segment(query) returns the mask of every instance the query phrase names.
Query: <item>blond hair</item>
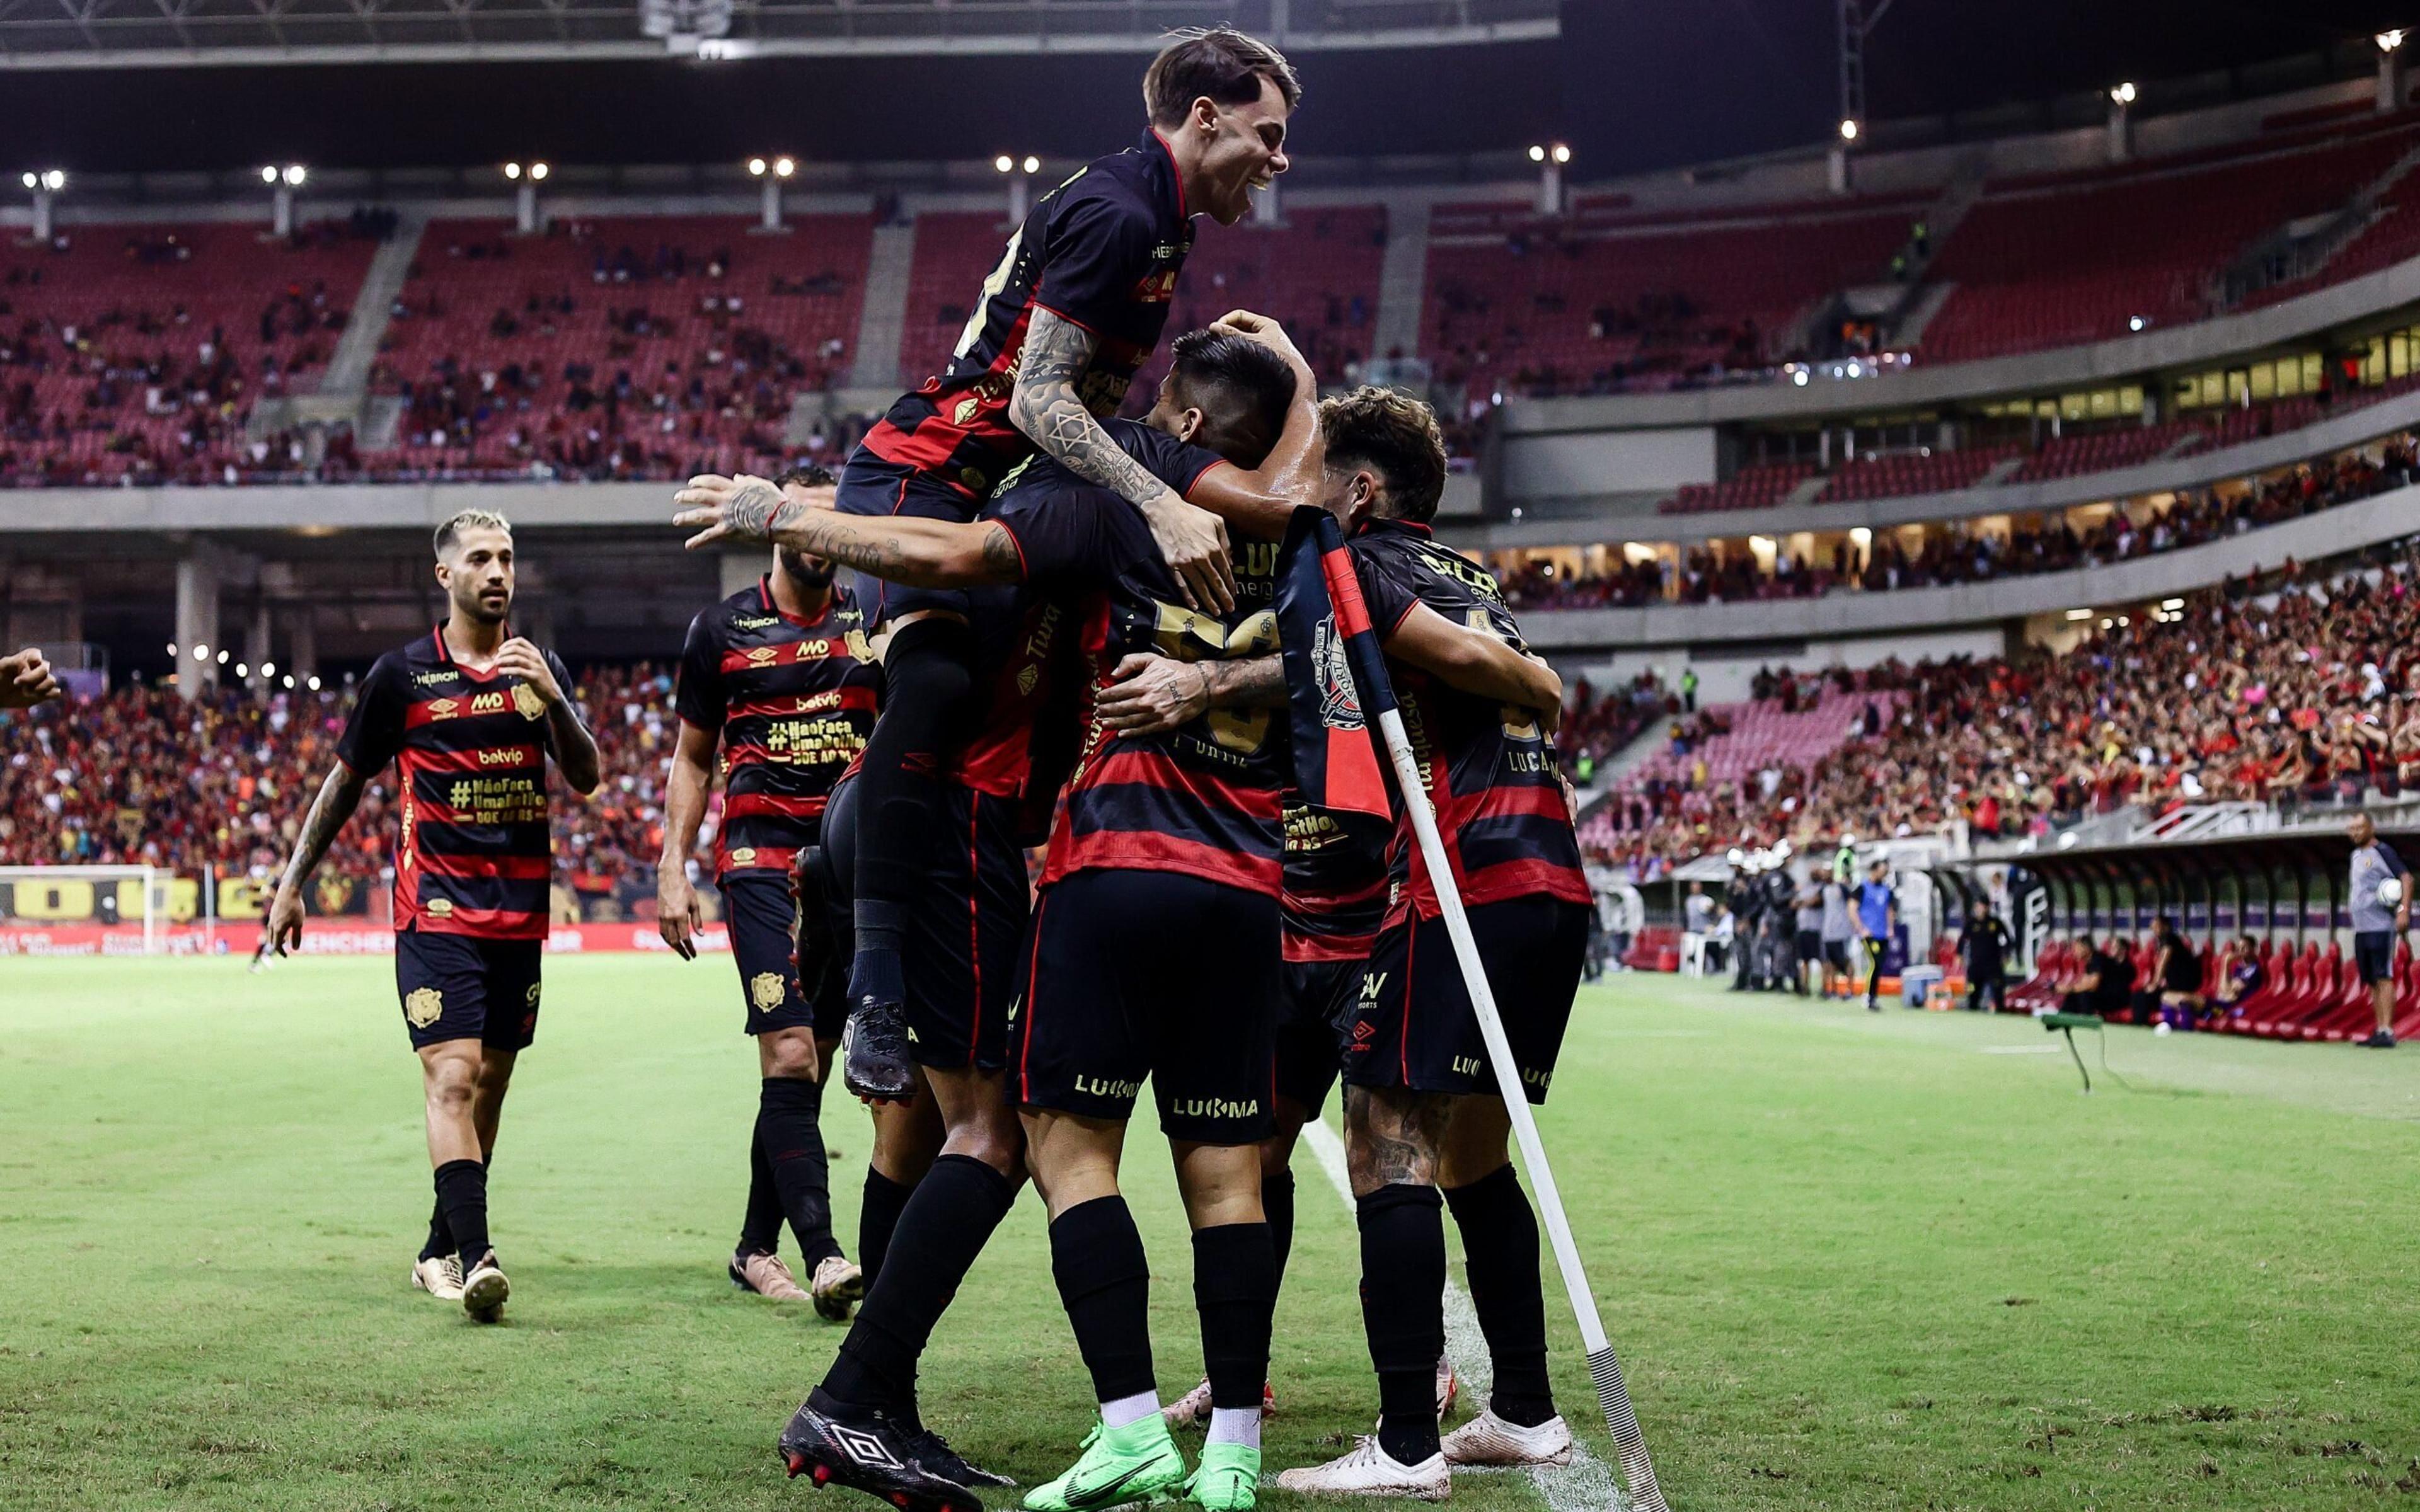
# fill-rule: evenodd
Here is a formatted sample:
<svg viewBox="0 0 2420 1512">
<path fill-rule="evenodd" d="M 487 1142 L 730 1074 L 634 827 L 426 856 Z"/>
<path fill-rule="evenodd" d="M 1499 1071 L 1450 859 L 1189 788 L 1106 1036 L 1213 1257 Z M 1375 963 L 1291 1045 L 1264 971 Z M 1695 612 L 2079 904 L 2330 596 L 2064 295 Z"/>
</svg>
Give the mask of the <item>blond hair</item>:
<svg viewBox="0 0 2420 1512">
<path fill-rule="evenodd" d="M 465 509 L 456 514 L 436 528 L 433 540 L 434 553 L 442 561 L 463 532 L 475 529 L 489 529 L 501 531 L 509 536 L 514 532 L 511 523 L 502 514 L 481 509 Z"/>
</svg>

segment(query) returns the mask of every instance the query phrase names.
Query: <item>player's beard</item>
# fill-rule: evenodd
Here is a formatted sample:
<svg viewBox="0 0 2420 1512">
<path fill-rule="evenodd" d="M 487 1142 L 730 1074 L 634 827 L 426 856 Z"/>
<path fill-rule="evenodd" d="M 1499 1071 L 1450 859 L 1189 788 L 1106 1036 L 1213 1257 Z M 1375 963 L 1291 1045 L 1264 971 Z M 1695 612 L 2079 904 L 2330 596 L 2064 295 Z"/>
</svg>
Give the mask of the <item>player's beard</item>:
<svg viewBox="0 0 2420 1512">
<path fill-rule="evenodd" d="M 504 594 L 500 606 L 491 610 L 480 593 L 474 589 L 466 594 L 458 592 L 454 595 L 453 606 L 455 612 L 466 621 L 486 625 L 502 625 L 508 620 L 513 595 L 509 587 Z"/>
<path fill-rule="evenodd" d="M 794 585 L 810 593 L 819 594 L 830 589 L 834 579 L 836 568 L 833 563 L 826 559 L 811 557 L 781 546 L 777 550 L 777 560 L 783 574 Z"/>
</svg>

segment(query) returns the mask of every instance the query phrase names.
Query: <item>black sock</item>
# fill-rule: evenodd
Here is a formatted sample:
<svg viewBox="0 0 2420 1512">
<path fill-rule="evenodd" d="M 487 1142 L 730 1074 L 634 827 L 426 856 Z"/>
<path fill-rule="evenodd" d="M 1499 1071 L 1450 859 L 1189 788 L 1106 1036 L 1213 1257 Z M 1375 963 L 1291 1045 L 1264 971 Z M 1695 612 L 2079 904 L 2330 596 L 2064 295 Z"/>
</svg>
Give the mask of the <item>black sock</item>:
<svg viewBox="0 0 2420 1512">
<path fill-rule="evenodd" d="M 818 1123 L 823 1084 L 800 1077 L 769 1077 L 762 1080 L 757 1134 L 783 1212 L 799 1242 L 802 1273 L 810 1274 L 821 1260 L 843 1253 L 832 1236 L 827 1152 Z"/>
<path fill-rule="evenodd" d="M 487 1168 L 480 1161 L 463 1159 L 451 1161 L 437 1167 L 434 1173 L 437 1204 L 456 1242 L 466 1275 L 490 1251 L 488 1229 Z"/>
<path fill-rule="evenodd" d="M 913 896 L 936 839 L 927 833 L 939 753 L 946 748 L 971 693 L 971 633 L 965 622 L 926 618 L 902 626 L 892 638 L 884 656 L 885 683 L 880 716 L 862 753 L 855 800 L 858 806 L 854 889 L 855 948 L 848 990 L 852 1002 L 872 996 L 897 1003 L 905 991 L 900 962 L 901 905 Z"/>
<path fill-rule="evenodd" d="M 1264 1223 L 1217 1226 L 1193 1232 L 1194 1289 L 1201 1324 L 1203 1356 L 1214 1409 L 1259 1408 L 1268 1374 L 1269 1347 L 1279 1281 L 1269 1224 Z"/>
<path fill-rule="evenodd" d="M 1442 1289 L 1447 1276 L 1441 1197 L 1435 1187 L 1388 1183 L 1356 1202 L 1362 1264 L 1361 1298 L 1370 1351 L 1381 1393 L 1380 1446 L 1400 1464 L 1419 1464 L 1438 1451 L 1434 1371 L 1443 1350 Z"/>
<path fill-rule="evenodd" d="M 914 1187 L 893 1180 L 869 1165 L 862 1191 L 859 1241 L 861 1269 L 864 1288 L 870 1293 L 886 1260 L 892 1236 Z"/>
<path fill-rule="evenodd" d="M 777 1253 L 783 1213 L 782 1205 L 765 1152 L 763 1113 L 761 1109 L 750 1135 L 750 1162 L 751 1177 L 741 1231 L 737 1247 L 738 1254 Z"/>
<path fill-rule="evenodd" d="M 898 1221 L 898 1253 L 888 1257 L 877 1284 L 870 1288 L 823 1382 L 823 1391 L 841 1401 L 881 1408 L 911 1427 L 916 1421 L 916 1367 L 932 1332 L 987 1241 L 1013 1204 L 1016 1188 L 1007 1178 L 979 1159 L 945 1153 L 912 1192 Z"/>
<path fill-rule="evenodd" d="M 1086 1365 L 1091 1374 L 1097 1402 L 1109 1402 L 1156 1390 L 1148 1322 L 1149 1269 L 1139 1231 L 1122 1196 L 1111 1196 L 1087 1201 L 1064 1211 L 1049 1227 L 1054 1277 Z"/>
<path fill-rule="evenodd" d="M 433 1203 L 427 1237 L 418 1258 L 427 1259 L 455 1253 L 458 1247 L 445 1220 L 443 1205 L 442 1199 Z"/>
<path fill-rule="evenodd" d="M 1263 1176 L 1262 1198 L 1265 1218 L 1271 1231 L 1276 1277 L 1280 1285 L 1289 1257 L 1294 1235 L 1295 1188 L 1291 1170 Z"/>
<path fill-rule="evenodd" d="M 1469 1293 L 1494 1365 L 1491 1407 L 1498 1417 L 1520 1427 L 1534 1427 L 1556 1415 L 1547 1372 L 1545 1325 L 1537 1222 L 1512 1166 L 1509 1163 L 1475 1182 L 1445 1191 L 1466 1251 Z"/>
</svg>

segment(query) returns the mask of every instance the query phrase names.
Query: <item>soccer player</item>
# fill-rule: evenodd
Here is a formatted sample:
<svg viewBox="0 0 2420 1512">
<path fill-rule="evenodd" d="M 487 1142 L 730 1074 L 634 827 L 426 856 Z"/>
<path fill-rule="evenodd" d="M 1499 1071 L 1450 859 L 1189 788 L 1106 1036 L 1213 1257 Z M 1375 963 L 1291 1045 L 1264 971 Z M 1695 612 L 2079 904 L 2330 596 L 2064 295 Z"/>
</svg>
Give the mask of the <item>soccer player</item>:
<svg viewBox="0 0 2420 1512">
<path fill-rule="evenodd" d="M 823 1087 L 845 1013 L 834 961 L 792 959 L 800 918 L 792 869 L 819 838 L 831 788 L 862 748 L 875 720 L 882 678 L 854 594 L 834 583 L 833 563 L 777 547 L 771 572 L 692 620 L 683 652 L 675 703 L 682 724 L 669 771 L 658 899 L 661 937 L 685 959 L 693 959 L 704 915 L 688 872 L 721 749 L 726 796 L 716 840 L 715 873 L 741 988 L 745 1031 L 756 1041 L 760 1102 L 750 1145 L 751 1185 L 739 1242 L 727 1268 L 735 1286 L 777 1300 L 809 1300 L 827 1319 L 844 1319 L 861 1292 L 861 1276 L 832 1235 L 825 1141 L 818 1124 Z M 775 1251 L 785 1216 L 812 1288 L 801 1288 Z M 830 482 L 821 469 L 799 469 L 774 481 L 794 498 Z"/>
<path fill-rule="evenodd" d="M 695 547 L 730 535 L 764 535 L 903 583 L 956 588 L 1019 584 L 1031 590 L 1000 668 L 985 681 L 991 712 L 951 770 L 979 807 L 961 814 L 977 879 L 1004 864 L 985 858 L 1057 793 L 1047 753 L 1052 743 L 1051 656 L 1080 648 L 1088 689 L 1116 684 L 1142 657 L 1112 650 L 1131 639 L 1156 645 L 1159 630 L 1195 654 L 1244 654 L 1254 632 L 1172 605 L 1173 582 L 1140 519 L 1113 494 L 1084 484 L 1058 464 L 1038 460 L 1020 472 L 977 524 L 899 517 L 879 521 L 798 507 L 754 479 L 699 478 L 678 495 Z M 915 1362 L 939 1315 L 1023 1180 L 1025 1147 L 1001 1074 L 1009 1060 L 1001 1035 L 1014 1007 L 993 1013 L 986 995 L 954 1010 L 917 990 L 926 950 L 919 947 L 908 969 L 908 1013 L 922 1076 L 937 1092 L 950 1128 L 944 1155 L 909 1195 L 891 1245 L 838 1359 L 782 1437 L 792 1466 L 920 1508 L 974 1506 L 965 1466 L 914 1418 Z M 1191 500 L 1214 504 L 1247 528 L 1275 536 L 1287 515 L 1286 493 L 1299 486 L 1317 428 L 1309 368 L 1270 323 L 1240 314 L 1180 340 L 1148 424 L 1110 422 L 1113 439 Z M 1222 1390 L 1246 1394 L 1255 1443 L 1267 1330 L 1261 1319 L 1260 1361 L 1240 1389 L 1218 1368 Z M 986 907 L 976 898 L 954 903 L 962 933 L 974 925 L 979 958 Z M 1211 1485 L 1249 1485 L 1241 1443 Z M 1270 716 L 1264 707 L 1233 720 L 1235 730 L 1266 729 Z M 1253 1246 L 1249 1234 L 1204 1241 L 1212 1248 Z M 1251 1347 L 1224 1325 L 1216 1334 L 1229 1350 Z M 1283 696 L 1273 662 L 1261 699 Z M 1183 1473 L 1181 1460 L 1157 1466 L 1165 1486 Z M 961 899 L 942 878 L 927 877 L 938 897 Z M 1137 584 L 1153 572 L 1159 597 L 1145 597 Z M 1266 966 L 1276 964 L 1273 894 Z M 1109 733 L 1107 717 L 1086 729 L 1096 743 Z M 1105 618 L 1113 600 L 1126 611 L 1112 626 Z M 1126 592 L 1109 594 L 1112 564 Z M 1148 1416 L 1166 1443 L 1155 1402 Z"/>
<path fill-rule="evenodd" d="M 1036 201 L 989 274 L 948 367 L 894 404 L 844 466 L 836 506 L 853 515 L 970 522 L 991 489 L 1023 460 L 1041 454 L 1138 507 L 1179 583 L 1173 599 L 1223 613 L 1234 601 L 1222 525 L 1138 463 L 1102 426 L 1159 342 L 1197 213 L 1231 225 L 1249 213 L 1251 191 L 1286 170 L 1286 123 L 1301 94 L 1290 64 L 1271 47 L 1230 29 L 1183 35 L 1156 56 L 1142 81 L 1150 128 L 1133 148 L 1096 161 Z M 892 625 L 885 707 L 862 763 L 854 881 L 855 952 L 848 991 L 853 1022 L 843 1075 L 853 1092 L 875 1098 L 907 1097 L 913 1082 L 903 1014 L 902 942 L 923 860 L 948 840 L 933 774 L 970 714 L 973 639 L 963 594 L 891 589 L 872 609 L 875 621 Z"/>
<path fill-rule="evenodd" d="M 567 690 L 570 679 L 558 658 L 508 630 L 516 567 L 511 525 L 498 514 L 466 509 L 435 531 L 436 579 L 450 606 L 446 623 L 372 665 L 337 747 L 337 761 L 312 805 L 271 908 L 270 933 L 280 954 L 299 944 L 304 925 L 303 887 L 375 777 L 393 762 L 398 776 L 394 896 L 397 982 L 406 1026 L 424 1071 L 427 1134 L 437 1196 L 427 1240 L 410 1273 L 412 1285 L 441 1300 L 458 1300 L 474 1319 L 494 1321 L 511 1288 L 489 1242 L 487 1178 L 516 1057 L 533 1041 L 540 999 L 540 959 L 548 931 L 551 842 L 545 763 L 552 758 L 571 789 L 585 796 L 598 785 L 598 750 Z"/>
<path fill-rule="evenodd" d="M 1440 1498 L 1449 1492 L 1450 1466 L 1564 1463 L 1574 1445 L 1548 1387 L 1537 1224 L 1507 1155 L 1510 1126 L 1425 860 L 1404 815 L 1395 837 L 1408 880 L 1373 947 L 1344 1035 L 1345 1138 L 1361 1242 L 1363 1317 L 1382 1397 L 1378 1431 L 1332 1462 L 1283 1472 L 1278 1484 L 1299 1492 Z M 1322 406 L 1326 471 L 1320 501 L 1347 525 L 1354 563 L 1424 772 L 1458 887 L 1529 1101 L 1544 1102 L 1585 958 L 1590 895 L 1550 737 L 1559 709 L 1560 681 L 1532 657 L 1510 658 L 1525 678 L 1510 687 L 1475 687 L 1428 646 L 1436 625 L 1473 626 L 1512 652 L 1521 642 L 1494 579 L 1481 566 L 1435 542 L 1429 529 L 1447 475 L 1443 438 L 1427 406 L 1389 391 L 1367 388 Z M 1450 1205 L 1465 1242 L 1470 1294 L 1490 1350 L 1495 1382 L 1488 1408 L 1442 1442 L 1431 1390 L 1443 1341 L 1444 1208 Z"/>
<path fill-rule="evenodd" d="M 61 688 L 47 660 L 38 649 L 27 648 L 0 658 L 0 709 L 28 708 L 59 696 Z"/>
</svg>

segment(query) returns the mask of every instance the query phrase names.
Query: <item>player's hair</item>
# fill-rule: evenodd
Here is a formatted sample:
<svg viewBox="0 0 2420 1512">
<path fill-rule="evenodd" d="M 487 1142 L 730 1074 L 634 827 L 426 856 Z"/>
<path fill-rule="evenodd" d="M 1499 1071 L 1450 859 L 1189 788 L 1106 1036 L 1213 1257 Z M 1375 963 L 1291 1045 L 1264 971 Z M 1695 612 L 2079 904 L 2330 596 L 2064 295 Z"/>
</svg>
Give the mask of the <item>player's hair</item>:
<svg viewBox="0 0 2420 1512">
<path fill-rule="evenodd" d="M 1206 97 L 1222 105 L 1243 104 L 1258 100 L 1264 77 L 1276 85 L 1289 111 L 1297 107 L 1303 91 L 1290 62 L 1273 47 L 1233 28 L 1178 29 L 1147 69 L 1142 86 L 1150 121 L 1156 126 L 1172 127 L 1182 122 L 1197 99 Z"/>
<path fill-rule="evenodd" d="M 1428 404 L 1385 387 L 1366 386 L 1323 402 L 1319 415 L 1330 471 L 1370 471 L 1385 481 L 1388 516 L 1422 523 L 1434 518 L 1442 496 L 1448 468 L 1444 436 Z"/>
<path fill-rule="evenodd" d="M 481 509 L 466 509 L 458 512 L 436 528 L 433 542 L 435 555 L 442 560 L 455 544 L 461 533 L 472 529 L 498 529 L 509 536 L 514 532 L 511 523 L 502 514 Z"/>
<path fill-rule="evenodd" d="M 777 488 L 784 488 L 793 484 L 813 487 L 830 486 L 835 482 L 834 475 L 825 467 L 808 461 L 786 467 L 771 479 Z"/>
<path fill-rule="evenodd" d="M 1172 342 L 1171 375 L 1182 402 L 1202 411 L 1204 423 L 1194 440 L 1241 467 L 1254 470 L 1264 462 L 1283 429 L 1285 416 L 1295 396 L 1296 377 L 1283 358 L 1267 346 L 1230 332 L 1204 329 L 1187 332 Z"/>
</svg>

